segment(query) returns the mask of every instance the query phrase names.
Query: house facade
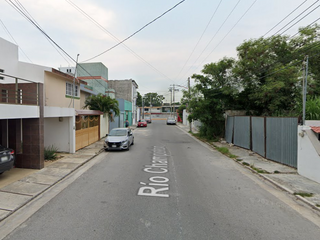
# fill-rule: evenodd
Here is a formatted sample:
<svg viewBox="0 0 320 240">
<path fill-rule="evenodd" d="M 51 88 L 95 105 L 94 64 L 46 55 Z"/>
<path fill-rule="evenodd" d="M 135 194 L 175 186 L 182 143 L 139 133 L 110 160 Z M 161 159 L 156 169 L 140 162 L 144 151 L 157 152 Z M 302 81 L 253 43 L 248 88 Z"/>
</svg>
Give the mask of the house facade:
<svg viewBox="0 0 320 240">
<path fill-rule="evenodd" d="M 137 109 L 136 101 L 137 99 L 137 93 L 138 85 L 135 80 L 130 79 L 128 80 L 110 80 L 108 81 L 109 87 L 110 89 L 114 89 L 116 99 L 123 99 L 131 103 L 132 114 L 131 115 L 131 121 L 129 120 L 132 124 L 136 124 L 137 120 L 138 120 Z"/>
<path fill-rule="evenodd" d="M 107 132 L 108 126 L 104 126 L 100 128 L 100 119 L 103 119 L 101 112 L 83 112 L 82 108 L 85 102 L 85 98 L 93 94 L 97 94 L 87 82 L 76 79 L 72 76 L 52 68 L 28 63 L 20 62 L 18 58 L 18 46 L 5 40 L 0 37 L 0 47 L 1 51 L 0 60 L 0 89 L 1 93 L 0 104 L 1 109 L 0 114 L 0 144 L 15 150 L 16 158 L 16 167 L 27 168 L 40 169 L 44 167 L 44 147 L 54 146 L 61 152 L 75 153 L 77 139 L 76 135 L 77 119 L 83 118 L 91 123 L 95 132 L 94 138 L 84 141 L 87 144 L 93 141 L 97 141 L 101 135 L 101 131 Z"/>
</svg>

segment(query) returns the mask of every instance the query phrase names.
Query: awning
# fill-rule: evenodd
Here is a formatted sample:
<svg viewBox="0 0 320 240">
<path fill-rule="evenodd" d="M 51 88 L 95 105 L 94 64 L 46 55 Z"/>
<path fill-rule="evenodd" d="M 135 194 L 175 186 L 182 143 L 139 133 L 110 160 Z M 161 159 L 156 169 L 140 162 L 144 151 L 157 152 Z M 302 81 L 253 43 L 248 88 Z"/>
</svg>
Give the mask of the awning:
<svg viewBox="0 0 320 240">
<path fill-rule="evenodd" d="M 76 110 L 76 116 L 85 115 L 89 116 L 94 115 L 103 115 L 103 112 L 102 112 L 98 110 Z"/>
</svg>

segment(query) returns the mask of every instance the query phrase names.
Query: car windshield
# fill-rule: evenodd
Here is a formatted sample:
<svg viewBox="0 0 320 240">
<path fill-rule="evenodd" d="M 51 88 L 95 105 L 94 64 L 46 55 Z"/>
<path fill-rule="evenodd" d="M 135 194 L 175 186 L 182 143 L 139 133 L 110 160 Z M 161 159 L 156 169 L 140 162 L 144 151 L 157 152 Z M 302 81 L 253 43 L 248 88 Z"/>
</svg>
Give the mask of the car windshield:
<svg viewBox="0 0 320 240">
<path fill-rule="evenodd" d="M 113 129 L 112 131 L 111 129 L 109 136 L 126 136 L 127 134 L 127 130 L 123 129 Z"/>
<path fill-rule="evenodd" d="M 168 120 L 175 120 L 175 118 L 171 117 L 169 117 Z"/>
</svg>

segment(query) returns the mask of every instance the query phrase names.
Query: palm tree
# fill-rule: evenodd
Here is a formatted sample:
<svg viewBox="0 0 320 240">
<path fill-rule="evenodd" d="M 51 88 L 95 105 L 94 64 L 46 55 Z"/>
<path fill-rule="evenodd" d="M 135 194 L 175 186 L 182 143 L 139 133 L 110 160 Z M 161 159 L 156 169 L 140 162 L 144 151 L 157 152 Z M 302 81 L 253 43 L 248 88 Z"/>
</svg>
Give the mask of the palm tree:
<svg viewBox="0 0 320 240">
<path fill-rule="evenodd" d="M 87 107 L 91 110 L 98 110 L 109 115 L 111 121 L 114 121 L 113 116 L 113 111 L 115 116 L 116 116 L 120 114 L 119 105 L 118 101 L 115 99 L 110 98 L 112 97 L 106 96 L 101 95 L 103 94 L 99 94 L 97 95 L 93 95 L 87 98 L 85 102 L 85 106 L 82 108 L 87 108 Z"/>
</svg>

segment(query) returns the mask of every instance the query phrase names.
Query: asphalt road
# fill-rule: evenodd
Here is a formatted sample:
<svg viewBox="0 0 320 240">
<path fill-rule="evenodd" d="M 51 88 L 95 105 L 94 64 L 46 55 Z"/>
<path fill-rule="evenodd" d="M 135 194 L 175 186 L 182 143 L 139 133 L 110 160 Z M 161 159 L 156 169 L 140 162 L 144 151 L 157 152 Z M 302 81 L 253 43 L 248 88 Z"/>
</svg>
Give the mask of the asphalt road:
<svg viewBox="0 0 320 240">
<path fill-rule="evenodd" d="M 97 157 L 98 162 L 43 207 L 5 239 L 117 239 L 121 240 L 148 239 L 153 240 L 168 239 L 172 240 L 205 239 L 244 239 L 248 240 L 267 239 L 299 239 L 318 240 L 320 235 L 320 221 L 311 211 L 303 209 L 288 196 L 265 182 L 233 161 L 197 141 L 176 126 L 167 126 L 164 121 L 155 121 L 147 127 L 134 130 L 135 144 L 129 151 L 102 153 Z"/>
</svg>

